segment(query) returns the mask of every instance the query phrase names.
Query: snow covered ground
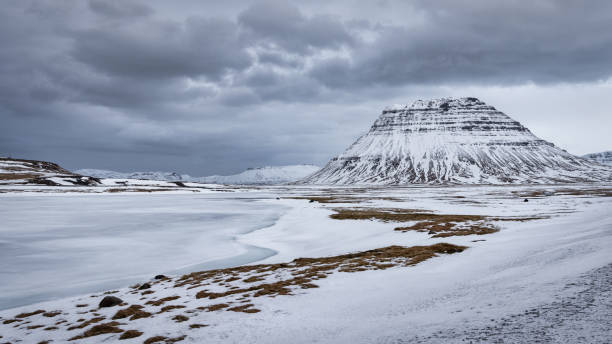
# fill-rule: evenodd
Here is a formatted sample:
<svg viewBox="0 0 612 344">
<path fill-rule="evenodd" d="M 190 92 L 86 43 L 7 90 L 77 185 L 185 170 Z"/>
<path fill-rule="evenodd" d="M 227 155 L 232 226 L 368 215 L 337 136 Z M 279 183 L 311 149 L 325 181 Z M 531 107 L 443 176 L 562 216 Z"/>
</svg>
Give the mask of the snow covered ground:
<svg viewBox="0 0 612 344">
<path fill-rule="evenodd" d="M 12 249 L 1 258 L 2 295 L 43 290 L 55 281 L 53 274 L 62 273 L 64 285 L 78 284 L 103 285 L 100 274 L 125 284 L 114 294 L 125 302 L 124 307 L 96 308 L 103 295 L 74 290 L 71 297 L 0 311 L 0 340 L 36 342 L 51 339 L 58 343 L 79 335 L 101 323 L 119 330 L 81 339 L 79 343 L 115 342 L 136 343 L 157 336 L 197 343 L 312 343 L 414 343 L 497 342 L 524 343 L 535 338 L 541 342 L 606 343 L 611 336 L 612 310 L 610 296 L 612 253 L 612 189 L 610 185 L 569 185 L 565 186 L 458 186 L 448 187 L 356 188 L 276 187 L 234 190 L 235 192 L 69 195 L 62 194 L 38 196 L 10 193 L 0 196 L 2 217 L 10 220 L 0 224 L 2 245 Z M 469 247 L 461 253 L 439 255 L 412 266 L 396 266 L 375 270 L 342 272 L 337 269 L 309 281 L 318 287 L 291 286 L 291 294 L 233 295 L 231 290 L 256 286 L 246 277 L 255 277 L 255 269 L 266 270 L 263 284 L 300 274 L 292 265 L 273 265 L 222 271 L 195 284 L 180 285 L 179 274 L 167 273 L 171 279 L 153 280 L 153 275 L 182 268 L 181 273 L 206 269 L 210 260 L 226 259 L 216 268 L 246 263 L 269 264 L 290 262 L 293 258 L 333 256 L 391 246 L 425 246 L 443 242 Z M 492 217 L 500 230 L 492 234 L 434 238 L 428 232 L 397 232 L 393 228 L 412 224 L 369 220 L 337 220 L 329 217 L 338 207 L 375 209 L 408 209 L 446 214 L 481 215 Z M 132 320 L 116 316 L 117 311 L 129 305 L 141 305 L 148 315 Z M 248 247 L 258 247 L 277 254 L 238 258 Z M 120 340 L 127 329 L 144 332 L 136 338 Z M 145 291 L 129 288 L 129 282 L 151 283 Z M 17 313 L 30 312 L 43 308 L 47 313 L 16 317 Z M 100 320 L 78 329 L 69 328 L 95 318 Z M 315 196 L 327 197 L 333 203 L 317 202 Z M 231 305 L 214 310 L 206 307 L 225 303 Z M 242 311 L 229 311 L 230 307 L 243 305 Z M 586 312 L 583 318 L 576 316 L 576 310 Z M 501 219 L 530 219 L 522 221 L 494 220 Z"/>
</svg>

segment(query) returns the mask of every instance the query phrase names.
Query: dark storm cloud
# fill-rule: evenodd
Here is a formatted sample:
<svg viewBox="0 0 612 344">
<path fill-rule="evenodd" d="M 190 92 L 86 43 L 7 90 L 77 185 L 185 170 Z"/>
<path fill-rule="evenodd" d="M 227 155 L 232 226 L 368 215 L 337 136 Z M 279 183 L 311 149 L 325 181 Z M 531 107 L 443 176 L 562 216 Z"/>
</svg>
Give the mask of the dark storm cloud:
<svg viewBox="0 0 612 344">
<path fill-rule="evenodd" d="M 612 3 L 608 1 L 589 2 L 587 6 L 583 1 L 549 1 L 536 2 L 530 5 L 517 1 L 504 2 L 476 1 L 467 2 L 449 1 L 416 1 L 415 5 L 423 19 L 416 24 L 404 26 L 394 25 L 384 26 L 379 29 L 375 40 L 360 46 L 348 57 L 326 59 L 312 68 L 311 74 L 332 88 L 360 88 L 375 84 L 391 85 L 455 83 L 517 84 L 531 82 L 546 84 L 562 82 L 580 82 L 608 79 L 612 73 L 612 37 L 609 33 L 612 29 Z"/>
<path fill-rule="evenodd" d="M 366 129 L 380 107 L 398 98 L 436 94 L 435 88 L 459 84 L 463 87 L 592 83 L 611 78 L 612 69 L 612 2 L 546 0 L 530 3 L 519 1 L 401 1 L 363 2 L 353 0 L 300 2 L 290 1 L 227 0 L 222 3 L 199 1 L 7 0 L 0 9 L 0 153 L 59 161 L 71 168 L 94 167 L 123 170 L 146 169 L 176 170 L 191 174 L 228 173 L 259 164 L 323 163 Z"/>
<path fill-rule="evenodd" d="M 239 21 L 248 31 L 253 39 L 276 45 L 290 51 L 304 52 L 309 49 L 322 48 L 337 48 L 343 45 L 352 43 L 354 38 L 342 23 L 335 18 L 324 16 L 305 17 L 296 6 L 284 1 L 264 1 L 256 3 L 239 15 Z"/>
<path fill-rule="evenodd" d="M 228 70 L 246 68 L 252 63 L 245 50 L 245 45 L 239 41 L 237 26 L 231 21 L 213 18 L 189 18 L 183 23 L 149 23 L 143 27 L 138 25 L 112 30 L 105 28 L 98 28 L 75 34 L 73 56 L 81 62 L 93 67 L 103 73 L 118 76 L 127 76 L 147 78 L 198 77 L 202 75 L 217 80 Z"/>
</svg>

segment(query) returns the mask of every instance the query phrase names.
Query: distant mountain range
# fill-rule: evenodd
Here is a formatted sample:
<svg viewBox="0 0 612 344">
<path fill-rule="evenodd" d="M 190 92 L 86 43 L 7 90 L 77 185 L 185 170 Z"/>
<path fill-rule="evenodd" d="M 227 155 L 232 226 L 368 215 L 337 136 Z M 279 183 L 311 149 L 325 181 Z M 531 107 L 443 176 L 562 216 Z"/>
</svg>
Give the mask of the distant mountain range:
<svg viewBox="0 0 612 344">
<path fill-rule="evenodd" d="M 458 183 L 463 184 L 546 183 L 612 181 L 612 168 L 573 155 L 535 136 L 523 125 L 491 106 L 475 98 L 447 98 L 415 101 L 412 105 L 397 105 L 386 108 L 372 126 L 369 132 L 361 137 L 342 154 L 334 158 L 319 171 L 301 181 L 306 184 L 369 185 Z"/>
<path fill-rule="evenodd" d="M 309 165 L 289 165 L 287 166 L 271 166 L 248 169 L 238 174 L 223 176 L 217 175 L 201 177 L 194 177 L 187 175 L 180 175 L 174 172 L 140 172 L 124 173 L 106 170 L 90 169 L 81 169 L 73 172 L 81 175 L 107 179 L 139 179 L 154 180 L 195 182 L 204 183 L 245 185 L 250 184 L 280 184 L 292 182 L 299 180 L 319 170 L 319 166 Z"/>
<path fill-rule="evenodd" d="M 598 162 L 598 163 L 608 165 L 612 165 L 612 151 L 604 151 L 606 152 L 594 153 L 583 155 L 583 158 Z"/>
</svg>

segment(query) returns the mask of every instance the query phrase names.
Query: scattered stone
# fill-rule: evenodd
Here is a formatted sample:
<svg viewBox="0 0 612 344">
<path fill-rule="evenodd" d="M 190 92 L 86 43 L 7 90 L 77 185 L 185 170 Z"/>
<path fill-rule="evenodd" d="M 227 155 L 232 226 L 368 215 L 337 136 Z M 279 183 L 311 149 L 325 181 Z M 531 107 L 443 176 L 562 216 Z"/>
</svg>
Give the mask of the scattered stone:
<svg viewBox="0 0 612 344">
<path fill-rule="evenodd" d="M 111 307 L 119 305 L 124 302 L 120 298 L 113 296 L 105 296 L 101 301 L 99 304 L 100 309 L 101 308 L 106 307 Z"/>
<path fill-rule="evenodd" d="M 165 279 L 168 277 L 162 274 L 158 274 L 160 275 L 157 275 L 153 278 L 157 280 L 163 279 Z"/>
<path fill-rule="evenodd" d="M 137 289 L 142 290 L 151 288 L 151 285 L 149 283 L 145 283 L 143 284 Z"/>
<path fill-rule="evenodd" d="M 529 200 L 528 199 L 524 199 L 524 202 L 529 202 Z"/>
</svg>

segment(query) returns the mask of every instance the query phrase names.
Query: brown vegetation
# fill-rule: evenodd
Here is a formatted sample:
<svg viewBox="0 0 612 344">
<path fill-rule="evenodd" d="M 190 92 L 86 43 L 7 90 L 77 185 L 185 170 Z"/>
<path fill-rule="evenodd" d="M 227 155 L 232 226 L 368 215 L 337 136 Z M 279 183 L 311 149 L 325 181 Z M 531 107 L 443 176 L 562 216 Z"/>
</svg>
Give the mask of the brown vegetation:
<svg viewBox="0 0 612 344">
<path fill-rule="evenodd" d="M 436 214 L 420 210 L 404 209 L 366 208 L 335 208 L 335 214 L 330 215 L 331 218 L 339 220 L 377 220 L 385 222 L 417 222 L 409 226 L 396 227 L 395 231 L 411 231 L 426 232 L 434 238 L 455 236 L 476 235 L 481 235 L 493 233 L 500 230 L 492 223 L 496 221 L 525 221 L 539 219 L 544 217 L 495 217 L 479 215 L 466 215 Z"/>
<path fill-rule="evenodd" d="M 96 325 L 91 328 L 87 330 L 82 334 L 69 339 L 70 341 L 99 335 L 103 334 L 114 333 L 120 333 L 125 331 L 117 327 L 117 325 L 121 325 L 117 322 L 110 322 L 108 323 Z"/>
<path fill-rule="evenodd" d="M 96 317 L 89 320 L 83 322 L 78 325 L 73 326 L 68 328 L 68 330 L 70 330 L 81 329 L 90 325 L 91 324 L 99 322 L 105 319 L 105 317 Z"/>
<path fill-rule="evenodd" d="M 129 339 L 138 337 L 142 335 L 144 333 L 136 330 L 128 330 L 123 333 L 122 334 L 119 338 L 121 340 Z"/>
<path fill-rule="evenodd" d="M 167 297 L 163 298 L 153 301 L 152 300 L 145 303 L 146 304 L 148 305 L 159 306 L 165 303 L 165 302 L 175 300 L 179 298 L 179 296 L 169 296 L 171 297 Z"/>
<path fill-rule="evenodd" d="M 129 318 L 129 320 L 135 320 L 137 319 L 150 317 L 152 314 L 148 312 L 142 310 L 143 306 L 139 305 L 132 305 L 127 308 L 123 309 L 122 309 L 116 312 L 112 319 L 114 320 L 118 319 Z"/>
<path fill-rule="evenodd" d="M 295 288 L 305 289 L 318 287 L 313 281 L 321 279 L 334 272 L 354 272 L 366 270 L 378 270 L 385 269 L 395 266 L 406 266 L 413 265 L 442 253 L 450 254 L 463 251 L 466 247 L 443 243 L 433 245 L 409 247 L 393 246 L 361 252 L 330 257 L 314 258 L 299 258 L 289 263 L 246 266 L 193 273 L 183 276 L 177 280 L 177 285 L 183 286 L 190 285 L 200 285 L 210 279 L 216 279 L 220 276 L 239 273 L 237 272 L 248 273 L 252 272 L 259 273 L 276 271 L 280 276 L 282 271 L 291 273 L 285 278 L 281 278 L 274 282 L 259 283 L 252 286 L 239 288 L 228 288 L 221 292 L 217 291 L 201 290 L 195 296 L 199 299 L 204 298 L 213 299 L 230 296 L 241 296 L 239 300 L 246 300 L 257 297 L 265 296 L 290 295 Z M 253 313 L 258 311 L 250 304 L 231 307 L 226 303 L 199 308 L 203 310 L 213 311 L 225 308 L 229 311 L 235 311 Z"/>
<path fill-rule="evenodd" d="M 17 318 L 24 318 L 43 313 L 47 312 L 44 310 L 43 310 L 40 309 L 35 311 L 27 313 L 21 313 L 15 316 Z"/>
</svg>

